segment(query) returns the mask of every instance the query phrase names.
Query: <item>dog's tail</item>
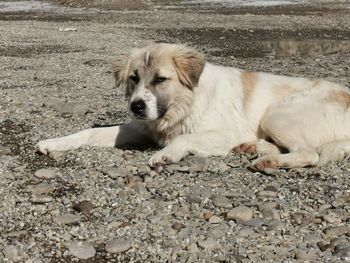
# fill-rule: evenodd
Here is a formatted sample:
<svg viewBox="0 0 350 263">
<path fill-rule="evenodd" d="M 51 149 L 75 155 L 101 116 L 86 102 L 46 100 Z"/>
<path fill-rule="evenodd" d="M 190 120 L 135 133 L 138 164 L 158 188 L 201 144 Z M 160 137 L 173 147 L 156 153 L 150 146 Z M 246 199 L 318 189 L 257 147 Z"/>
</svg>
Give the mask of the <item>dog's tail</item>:
<svg viewBox="0 0 350 263">
<path fill-rule="evenodd" d="M 317 164 L 318 165 L 320 166 L 325 164 L 328 162 L 332 162 L 344 159 L 350 157 L 350 139 L 347 139 L 343 140 L 339 140 L 319 146 L 317 150 L 319 154 L 319 160 Z"/>
</svg>

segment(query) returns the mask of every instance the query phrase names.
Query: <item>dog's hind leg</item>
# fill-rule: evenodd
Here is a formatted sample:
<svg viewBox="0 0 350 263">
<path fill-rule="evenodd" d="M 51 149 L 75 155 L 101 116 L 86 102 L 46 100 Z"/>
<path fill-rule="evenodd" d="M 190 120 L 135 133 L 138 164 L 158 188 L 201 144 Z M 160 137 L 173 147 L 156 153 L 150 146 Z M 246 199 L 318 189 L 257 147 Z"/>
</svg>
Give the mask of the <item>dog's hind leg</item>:
<svg viewBox="0 0 350 263">
<path fill-rule="evenodd" d="M 338 140 L 333 142 L 325 144 L 317 148 L 317 150 L 319 153 L 320 157 L 318 162 L 317 165 L 323 165 L 328 162 L 332 162 L 343 159 L 350 156 L 350 140 Z"/>
</svg>

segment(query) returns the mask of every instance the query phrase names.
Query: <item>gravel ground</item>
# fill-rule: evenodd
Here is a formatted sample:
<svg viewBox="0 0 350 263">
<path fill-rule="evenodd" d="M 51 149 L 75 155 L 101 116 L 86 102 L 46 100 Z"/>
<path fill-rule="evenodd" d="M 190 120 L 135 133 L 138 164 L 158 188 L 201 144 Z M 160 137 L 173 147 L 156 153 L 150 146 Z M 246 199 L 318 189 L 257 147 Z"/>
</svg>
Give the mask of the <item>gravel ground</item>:
<svg viewBox="0 0 350 263">
<path fill-rule="evenodd" d="M 218 4 L 210 6 L 187 5 L 185 9 L 176 1 L 140 1 L 140 7 L 135 3 L 130 10 L 83 9 L 51 6 L 24 11 L 13 9 L 0 10 L 0 91 L 0 201 L 0 262 L 265 262 L 337 262 L 350 261 L 350 165 L 348 160 L 316 168 L 281 170 L 272 175 L 250 172 L 249 165 L 254 156 L 232 155 L 222 158 L 188 158 L 178 164 L 170 165 L 159 175 L 150 170 L 146 163 L 154 149 L 134 149 L 130 150 L 87 148 L 56 154 L 50 157 L 35 154 L 34 145 L 39 140 L 63 135 L 90 127 L 122 123 L 127 120 L 123 95 L 113 87 L 110 60 L 117 54 L 130 48 L 160 41 L 187 43 L 203 51 L 209 61 L 253 70 L 266 71 L 281 74 L 320 77 L 348 84 L 350 80 L 349 72 L 350 50 L 350 29 L 349 4 L 345 1 L 324 1 L 320 4 L 297 3 L 291 6 L 226 8 Z"/>
</svg>

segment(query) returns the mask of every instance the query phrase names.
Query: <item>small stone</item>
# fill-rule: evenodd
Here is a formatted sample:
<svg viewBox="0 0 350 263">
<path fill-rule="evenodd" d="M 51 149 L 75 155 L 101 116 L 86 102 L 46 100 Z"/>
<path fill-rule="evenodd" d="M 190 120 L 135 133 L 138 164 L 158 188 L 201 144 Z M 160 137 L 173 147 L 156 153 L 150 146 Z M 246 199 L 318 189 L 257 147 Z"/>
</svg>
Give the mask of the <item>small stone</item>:
<svg viewBox="0 0 350 263">
<path fill-rule="evenodd" d="M 211 196 L 211 198 L 212 201 L 214 206 L 219 207 L 226 208 L 230 208 L 232 207 L 232 203 L 231 200 L 224 196 L 220 195 L 215 195 Z"/>
<path fill-rule="evenodd" d="M 88 218 L 92 217 L 91 216 L 91 211 L 93 208 L 93 206 L 91 202 L 87 200 L 84 200 L 74 205 L 73 208 L 74 210 L 82 213 Z"/>
<path fill-rule="evenodd" d="M 264 202 L 264 203 L 259 205 L 259 211 L 262 211 L 266 209 L 277 209 L 279 208 L 279 204 L 276 202 Z"/>
<path fill-rule="evenodd" d="M 27 235 L 27 231 L 23 230 L 21 231 L 16 231 L 10 232 L 6 234 L 5 233 L 5 237 L 17 237 L 15 238 L 21 237 Z"/>
<path fill-rule="evenodd" d="M 15 260 L 19 255 L 19 248 L 16 246 L 13 245 L 9 245 L 4 248 L 4 254 L 5 258 L 7 258 L 11 260 Z"/>
<path fill-rule="evenodd" d="M 342 220 L 339 215 L 332 213 L 330 213 L 322 216 L 323 220 L 331 224 L 338 224 L 342 222 Z"/>
<path fill-rule="evenodd" d="M 338 248 L 337 248 L 333 254 L 333 256 L 346 260 L 349 260 L 350 258 L 350 246 L 346 246 L 348 247 Z"/>
<path fill-rule="evenodd" d="M 53 218 L 53 222 L 54 221 L 58 224 L 65 224 L 63 225 L 70 224 L 74 224 L 80 222 L 80 220 L 81 220 L 79 216 L 72 214 L 63 214 L 58 216 L 57 216 Z"/>
<path fill-rule="evenodd" d="M 10 155 L 11 153 L 11 148 L 5 145 L 0 145 L 0 155 Z"/>
<path fill-rule="evenodd" d="M 268 220 L 279 220 L 280 218 L 280 214 L 278 210 L 274 209 L 264 209 L 262 212 L 263 217 Z"/>
<path fill-rule="evenodd" d="M 196 254 L 200 252 L 199 251 L 198 247 L 196 243 L 192 243 L 187 246 L 187 250 L 192 254 Z"/>
<path fill-rule="evenodd" d="M 209 220 L 214 214 L 212 212 L 208 211 L 203 213 L 203 217 L 205 220 Z"/>
<path fill-rule="evenodd" d="M 256 195 L 257 197 L 266 198 L 276 198 L 278 197 L 278 193 L 274 191 L 261 190 L 257 192 Z"/>
<path fill-rule="evenodd" d="M 52 105 L 55 111 L 65 115 L 70 114 L 76 114 L 80 115 L 85 114 L 88 112 L 89 112 L 89 106 L 83 104 L 78 102 L 57 102 Z"/>
<path fill-rule="evenodd" d="M 35 177 L 42 179 L 52 179 L 56 178 L 58 172 L 57 169 L 53 168 L 46 168 L 38 170 L 34 173 Z"/>
<path fill-rule="evenodd" d="M 127 178 L 128 182 L 128 186 L 131 187 L 132 187 L 138 183 L 142 182 L 142 180 L 139 176 L 135 176 L 129 175 Z"/>
<path fill-rule="evenodd" d="M 201 248 L 209 250 L 216 250 L 221 248 L 220 244 L 215 240 L 211 238 L 209 238 L 203 241 L 198 241 L 198 244 Z"/>
<path fill-rule="evenodd" d="M 222 220 L 220 217 L 213 215 L 213 216 L 209 218 L 209 222 L 213 224 L 217 224 L 223 221 Z"/>
<path fill-rule="evenodd" d="M 259 218 L 252 218 L 251 220 L 244 222 L 244 225 L 252 227 L 260 228 L 261 227 L 265 224 L 265 221 L 263 219 Z"/>
<path fill-rule="evenodd" d="M 270 185 L 268 186 L 263 190 L 267 191 L 278 192 L 279 191 L 277 187 Z"/>
<path fill-rule="evenodd" d="M 105 167 L 102 169 L 102 173 L 109 176 L 110 178 L 115 179 L 121 177 L 125 177 L 127 176 L 127 172 L 126 169 L 121 168 L 117 167 Z"/>
<path fill-rule="evenodd" d="M 68 247 L 69 252 L 74 256 L 80 259 L 87 259 L 95 256 L 96 252 L 96 251 L 91 243 L 86 241 L 76 241 L 69 244 Z"/>
<path fill-rule="evenodd" d="M 232 220 L 246 222 L 252 219 L 253 215 L 253 210 L 250 208 L 243 205 L 242 205 L 228 211 L 226 215 L 226 217 L 228 220 Z"/>
<path fill-rule="evenodd" d="M 52 201 L 53 199 L 53 197 L 51 196 L 46 195 L 42 195 L 40 196 L 36 196 L 31 199 L 31 202 L 34 203 L 48 203 Z"/>
<path fill-rule="evenodd" d="M 39 195 L 52 193 L 55 190 L 55 186 L 50 184 L 45 183 L 41 183 L 39 184 L 33 189 L 32 193 L 35 194 Z"/>
<path fill-rule="evenodd" d="M 346 234 L 350 233 L 350 225 L 344 225 L 346 226 L 331 227 L 324 229 L 325 237 L 330 239 L 331 238 L 336 238 Z"/>
<path fill-rule="evenodd" d="M 132 247 L 132 245 L 128 240 L 121 238 L 119 239 L 114 239 L 110 241 L 107 242 L 105 248 L 106 252 L 111 253 L 120 253 L 124 252 L 128 250 Z"/>
<path fill-rule="evenodd" d="M 293 251 L 296 259 L 300 259 L 300 260 L 312 262 L 316 260 L 318 257 L 316 250 L 310 250 L 308 251 L 300 249 L 296 249 Z"/>
<path fill-rule="evenodd" d="M 177 222 L 176 222 L 172 224 L 172 228 L 178 231 L 179 231 L 183 228 L 185 228 L 185 225 L 181 223 Z"/>
</svg>

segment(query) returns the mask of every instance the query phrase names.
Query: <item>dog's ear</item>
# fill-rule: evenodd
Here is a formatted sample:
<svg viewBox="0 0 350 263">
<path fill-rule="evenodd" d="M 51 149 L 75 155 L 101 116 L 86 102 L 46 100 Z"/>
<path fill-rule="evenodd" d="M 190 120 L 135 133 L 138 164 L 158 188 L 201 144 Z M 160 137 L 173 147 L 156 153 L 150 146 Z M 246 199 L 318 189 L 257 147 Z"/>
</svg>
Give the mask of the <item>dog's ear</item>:
<svg viewBox="0 0 350 263">
<path fill-rule="evenodd" d="M 204 67 L 205 63 L 204 55 L 197 51 L 193 49 L 186 47 L 181 47 L 176 50 L 174 54 L 173 59 L 178 76 L 181 83 L 191 89 L 198 85 L 199 79 Z"/>
<path fill-rule="evenodd" d="M 128 54 L 121 54 L 113 60 L 112 65 L 113 75 L 114 73 L 116 87 L 120 87 L 125 88 L 125 86 L 127 79 L 127 75 L 129 68 L 130 63 L 130 59 Z"/>
</svg>

